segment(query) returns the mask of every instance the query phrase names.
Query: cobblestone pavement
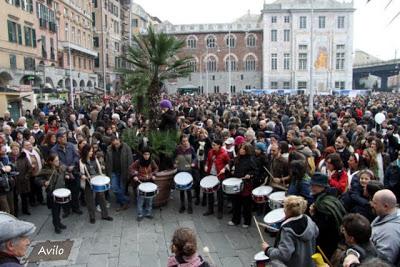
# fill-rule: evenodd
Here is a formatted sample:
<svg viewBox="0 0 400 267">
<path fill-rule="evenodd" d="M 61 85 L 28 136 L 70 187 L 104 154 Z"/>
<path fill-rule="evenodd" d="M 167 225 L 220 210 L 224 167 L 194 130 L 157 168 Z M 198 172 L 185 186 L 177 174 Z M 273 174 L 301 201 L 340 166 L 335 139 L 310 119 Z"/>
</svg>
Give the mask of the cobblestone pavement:
<svg viewBox="0 0 400 267">
<path fill-rule="evenodd" d="M 153 210 L 154 219 L 144 219 L 140 222 L 136 222 L 136 207 L 132 204 L 128 210 L 117 213 L 115 203 L 110 209 L 110 215 L 114 218 L 113 222 L 100 220 L 100 213 L 96 213 L 97 219 L 95 224 L 90 224 L 86 208 L 82 207 L 84 214 L 79 216 L 74 214 L 61 221 L 68 227 L 60 234 L 54 234 L 50 210 L 43 206 L 31 208 L 32 216 L 21 216 L 21 218 L 35 223 L 38 229 L 33 238 L 33 242 L 37 241 L 75 239 L 75 247 L 72 251 L 68 261 L 42 262 L 38 264 L 28 264 L 32 266 L 59 266 L 90 267 L 116 266 L 127 267 L 149 267 L 166 266 L 167 258 L 170 252 L 170 242 L 175 229 L 182 226 L 194 228 L 197 234 L 199 252 L 209 261 L 202 251 L 203 246 L 208 246 L 213 260 L 217 266 L 251 266 L 255 254 L 260 251 L 260 238 L 254 223 L 249 229 L 244 229 L 240 226 L 228 226 L 227 222 L 231 219 L 231 214 L 225 214 L 223 219 L 219 220 L 214 216 L 203 217 L 202 213 L 207 208 L 195 205 L 193 214 L 178 213 L 179 205 L 179 197 L 176 191 L 167 206 Z M 272 239 L 268 234 L 263 234 L 271 243 Z M 263 218 L 258 218 L 260 222 Z"/>
</svg>

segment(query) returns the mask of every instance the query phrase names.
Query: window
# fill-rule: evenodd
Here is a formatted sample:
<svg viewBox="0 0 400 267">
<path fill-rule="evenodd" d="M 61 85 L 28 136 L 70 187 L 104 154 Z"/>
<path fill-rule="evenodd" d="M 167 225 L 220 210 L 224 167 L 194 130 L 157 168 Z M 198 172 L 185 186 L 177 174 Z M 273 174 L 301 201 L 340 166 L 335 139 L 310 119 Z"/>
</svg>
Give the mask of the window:
<svg viewBox="0 0 400 267">
<path fill-rule="evenodd" d="M 299 60 L 298 58 L 299 62 L 298 69 L 301 70 L 306 70 L 307 68 L 307 53 L 299 53 Z"/>
<path fill-rule="evenodd" d="M 337 52 L 336 55 L 336 70 L 344 70 L 345 60 L 345 53 L 343 52 Z"/>
<path fill-rule="evenodd" d="M 277 21 L 277 16 L 272 16 L 271 19 L 271 23 L 276 23 Z"/>
<path fill-rule="evenodd" d="M 299 50 L 307 50 L 308 46 L 306 45 L 299 45 Z"/>
<path fill-rule="evenodd" d="M 194 49 L 197 47 L 197 43 L 195 38 L 192 36 L 193 37 L 189 37 L 187 40 L 187 48 Z"/>
<path fill-rule="evenodd" d="M 232 55 L 228 57 L 227 57 L 225 61 L 225 71 L 236 71 L 236 60 Z M 229 67 L 230 65 L 230 69 Z"/>
<path fill-rule="evenodd" d="M 236 47 L 235 46 L 235 41 L 236 41 L 235 37 L 231 34 L 227 36 L 225 42 L 226 42 L 226 46 L 232 48 Z"/>
<path fill-rule="evenodd" d="M 271 89 L 278 89 L 278 82 L 275 81 L 271 81 Z"/>
<path fill-rule="evenodd" d="M 290 40 L 290 30 L 289 29 L 285 29 L 284 32 L 284 40 L 285 42 L 289 42 Z"/>
<path fill-rule="evenodd" d="M 344 24 L 345 18 L 344 16 L 338 16 L 337 19 L 337 27 L 338 29 L 342 29 L 344 28 Z"/>
<path fill-rule="evenodd" d="M 345 89 L 345 81 L 335 81 L 335 89 Z"/>
<path fill-rule="evenodd" d="M 71 42 L 75 43 L 75 27 L 72 27 L 71 34 Z"/>
<path fill-rule="evenodd" d="M 256 61 L 253 55 L 250 55 L 246 57 L 245 62 L 245 71 L 255 71 L 256 69 Z"/>
<path fill-rule="evenodd" d="M 216 41 L 214 36 L 208 36 L 207 39 L 206 44 L 207 42 L 207 47 L 210 48 L 215 48 L 216 46 Z"/>
<path fill-rule="evenodd" d="M 133 28 L 137 28 L 139 26 L 138 19 L 132 19 L 131 25 Z"/>
<path fill-rule="evenodd" d="M 290 68 L 290 54 L 288 53 L 284 53 L 284 70 L 289 70 Z"/>
<path fill-rule="evenodd" d="M 34 47 L 36 47 L 36 36 L 35 29 L 29 28 L 31 27 L 24 26 L 25 44 L 25 46 Z"/>
<path fill-rule="evenodd" d="M 120 47 L 118 42 L 116 42 L 114 43 L 115 51 L 118 52 L 120 51 Z"/>
<path fill-rule="evenodd" d="M 190 62 L 189 60 L 189 65 L 192 72 L 196 72 L 197 70 L 197 62 L 195 60 L 191 60 Z"/>
<path fill-rule="evenodd" d="M 289 23 L 290 21 L 290 16 L 284 16 L 284 21 L 285 23 Z"/>
<path fill-rule="evenodd" d="M 304 29 L 307 28 L 307 17 L 305 16 L 300 16 L 299 21 L 299 27 L 300 29 Z"/>
<path fill-rule="evenodd" d="M 296 89 L 307 89 L 307 82 L 305 81 L 298 81 L 298 87 L 297 85 L 298 88 Z"/>
<path fill-rule="evenodd" d="M 344 52 L 345 48 L 345 45 L 343 44 L 338 44 L 340 45 L 336 45 L 336 50 L 343 50 Z"/>
<path fill-rule="evenodd" d="M 230 93 L 236 93 L 236 86 L 235 85 L 231 85 L 230 91 L 232 92 Z"/>
<path fill-rule="evenodd" d="M 271 56 L 271 70 L 277 70 L 277 55 L 276 53 L 272 53 Z"/>
<path fill-rule="evenodd" d="M 290 89 L 290 82 L 288 81 L 284 81 L 283 84 L 283 89 Z"/>
<path fill-rule="evenodd" d="M 22 34 L 21 25 L 18 24 L 12 21 L 8 20 L 8 36 L 9 42 L 16 43 L 22 45 Z"/>
<path fill-rule="evenodd" d="M 214 93 L 219 93 L 219 86 L 214 86 Z"/>
<path fill-rule="evenodd" d="M 247 47 L 255 47 L 256 45 L 256 36 L 255 38 L 254 34 L 249 34 L 246 38 L 246 43 Z"/>
<path fill-rule="evenodd" d="M 30 57 L 25 57 L 24 60 L 24 66 L 25 70 L 35 70 L 35 59 Z"/>
<path fill-rule="evenodd" d="M 207 64 L 206 67 L 208 72 L 216 72 L 217 70 L 217 65 L 216 58 L 213 56 L 209 56 L 207 60 Z"/>
<path fill-rule="evenodd" d="M 69 24 L 67 23 L 65 23 L 64 36 L 66 40 L 69 40 L 69 33 L 68 35 L 69 28 Z"/>
<path fill-rule="evenodd" d="M 276 42 L 277 40 L 277 30 L 271 30 L 271 42 Z"/>
<path fill-rule="evenodd" d="M 16 69 L 17 67 L 16 55 L 11 54 L 9 55 L 10 65 L 10 69 Z"/>
<path fill-rule="evenodd" d="M 325 27 L 325 16 L 319 16 L 319 27 L 320 29 L 324 29 Z"/>
<path fill-rule="evenodd" d="M 99 46 L 99 37 L 93 37 L 93 43 L 94 47 L 98 48 Z"/>
</svg>

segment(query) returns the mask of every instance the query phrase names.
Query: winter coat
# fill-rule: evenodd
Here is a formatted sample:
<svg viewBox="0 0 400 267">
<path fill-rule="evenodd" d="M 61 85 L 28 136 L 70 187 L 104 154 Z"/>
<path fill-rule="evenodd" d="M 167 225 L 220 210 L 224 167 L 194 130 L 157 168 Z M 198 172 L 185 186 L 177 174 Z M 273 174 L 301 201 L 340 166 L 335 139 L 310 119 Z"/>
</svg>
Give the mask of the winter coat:
<svg viewBox="0 0 400 267">
<path fill-rule="evenodd" d="M 337 190 L 338 195 L 339 195 L 343 194 L 346 190 L 347 189 L 348 179 L 347 172 L 343 169 L 344 170 L 337 171 L 337 170 L 333 172 L 329 178 L 328 182 L 331 187 Z"/>
<path fill-rule="evenodd" d="M 188 257 L 170 256 L 168 259 L 167 263 L 167 267 L 196 267 L 209 266 L 208 263 L 203 260 L 203 258 L 196 253 L 191 256 L 192 257 Z"/>
<path fill-rule="evenodd" d="M 235 160 L 233 176 L 238 178 L 240 179 L 246 176 L 246 175 L 250 175 L 251 179 L 244 179 L 242 180 L 244 184 L 243 189 L 240 194 L 243 196 L 250 196 L 253 188 L 252 181 L 255 177 L 257 167 L 253 156 L 249 155 L 244 155 L 246 156 L 240 156 L 237 158 Z"/>
<path fill-rule="evenodd" d="M 19 259 L 13 256 L 9 255 L 4 252 L 0 252 L 0 267 L 21 267 L 25 265 L 20 264 L 20 263 Z"/>
<path fill-rule="evenodd" d="M 192 164 L 196 164 L 194 165 L 197 166 L 197 157 L 194 149 L 191 145 L 189 148 L 185 148 L 180 145 L 176 148 L 175 155 L 175 162 L 177 166 L 177 170 L 180 171 L 190 171 L 192 167 Z"/>
<path fill-rule="evenodd" d="M 31 165 L 24 152 L 22 152 L 17 160 L 16 165 L 16 167 L 19 173 L 16 179 L 16 189 L 17 193 L 21 194 L 24 193 L 29 193 L 31 190 L 30 177 L 32 176 L 32 172 Z"/>
<path fill-rule="evenodd" d="M 386 170 L 384 180 L 384 186 L 392 191 L 396 196 L 398 204 L 400 201 L 400 168 L 398 164 L 396 159 L 396 161 L 392 162 Z"/>
<path fill-rule="evenodd" d="M 288 191 L 288 195 L 296 195 L 304 197 L 310 205 L 312 202 L 311 187 L 310 183 L 311 179 L 307 174 L 299 181 L 295 181 L 293 178 L 289 186 Z"/>
<path fill-rule="evenodd" d="M 120 157 L 121 159 L 121 171 L 120 178 L 123 185 L 127 185 L 127 184 L 129 180 L 129 167 L 132 163 L 133 161 L 133 157 L 131 149 L 126 143 L 121 143 Z M 107 149 L 105 163 L 106 161 L 106 174 L 109 178 L 110 177 L 112 176 L 113 164 L 113 149 L 111 144 Z"/>
<path fill-rule="evenodd" d="M 373 213 L 368 198 L 363 195 L 364 191 L 359 181 L 358 176 L 354 176 L 352 180 L 350 190 L 346 192 L 342 195 L 340 199 L 347 212 L 352 213 L 358 213 L 366 217 L 370 222 L 376 217 Z"/>
<path fill-rule="evenodd" d="M 230 159 L 225 149 L 221 147 L 217 153 L 214 149 L 210 150 L 207 156 L 207 174 L 210 174 L 210 172 L 212 168 L 213 163 L 215 163 L 217 174 L 219 174 L 222 169 L 228 164 L 229 164 Z M 221 180 L 223 180 L 225 176 L 224 174 L 221 174 L 217 177 Z"/>
<path fill-rule="evenodd" d="M 319 233 L 319 230 L 316 224 L 306 215 L 300 215 L 300 216 L 287 219 L 283 222 L 276 241 L 276 245 L 273 247 L 269 247 L 264 253 L 272 260 L 278 259 L 289 267 L 307 266 L 310 267 L 316 266 L 311 257 L 315 252 L 316 244 L 316 240 Z"/>
<path fill-rule="evenodd" d="M 164 113 L 161 114 L 161 121 L 159 125 L 160 132 L 161 131 L 176 130 L 177 128 L 176 119 L 176 115 L 174 111 L 170 109 Z"/>
<path fill-rule="evenodd" d="M 49 166 L 45 166 L 42 170 L 39 176 L 35 179 L 37 183 L 43 185 L 46 181 L 50 181 L 49 185 L 46 189 L 46 193 L 52 193 L 55 189 L 65 188 L 65 167 L 61 166 L 57 169 L 50 168 Z"/>
<path fill-rule="evenodd" d="M 371 224 L 372 230 L 371 240 L 375 246 L 378 252 L 382 254 L 386 260 L 394 264 L 399 259 L 400 253 L 400 214 L 399 210 L 395 209 L 397 210 L 391 214 L 387 215 L 383 217 L 379 216 L 373 220 Z"/>
</svg>

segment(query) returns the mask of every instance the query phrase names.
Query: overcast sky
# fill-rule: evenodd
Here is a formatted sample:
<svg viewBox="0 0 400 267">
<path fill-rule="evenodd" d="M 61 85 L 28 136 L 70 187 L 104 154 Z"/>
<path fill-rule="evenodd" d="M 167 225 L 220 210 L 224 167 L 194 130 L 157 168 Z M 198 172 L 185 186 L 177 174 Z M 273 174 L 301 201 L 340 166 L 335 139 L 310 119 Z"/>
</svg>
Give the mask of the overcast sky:
<svg viewBox="0 0 400 267">
<path fill-rule="evenodd" d="M 354 16 L 354 48 L 362 50 L 382 59 L 391 59 L 395 58 L 395 51 L 397 48 L 397 58 L 400 58 L 400 16 L 393 22 L 389 25 L 389 21 L 400 11 L 400 0 L 393 0 L 389 7 L 385 9 L 385 7 L 391 0 L 373 0 L 367 4 L 367 0 L 354 0 L 354 5 L 356 9 Z M 136 3 L 141 5 L 148 13 L 161 19 L 162 21 L 167 20 L 174 24 L 211 23 L 219 23 L 230 22 L 245 14 L 249 11 L 253 14 L 260 14 L 264 0 L 132 0 Z M 272 0 L 266 0 L 267 3 L 275 2 Z"/>
</svg>

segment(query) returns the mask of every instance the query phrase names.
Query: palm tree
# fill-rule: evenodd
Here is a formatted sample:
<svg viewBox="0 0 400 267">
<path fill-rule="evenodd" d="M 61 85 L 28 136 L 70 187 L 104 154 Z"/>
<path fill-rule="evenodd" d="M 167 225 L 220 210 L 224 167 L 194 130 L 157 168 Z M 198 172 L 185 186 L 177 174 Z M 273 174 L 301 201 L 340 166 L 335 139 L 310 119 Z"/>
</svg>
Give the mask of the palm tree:
<svg viewBox="0 0 400 267">
<path fill-rule="evenodd" d="M 164 33 L 156 33 L 152 27 L 149 27 L 147 33 L 138 35 L 133 37 L 133 45 L 129 47 L 127 55 L 124 58 L 131 68 L 127 73 L 127 79 L 128 86 L 135 90 L 137 98 L 137 102 L 144 106 L 148 106 L 147 118 L 150 118 L 150 130 L 156 130 L 157 128 L 159 115 L 158 106 L 161 96 L 161 84 L 165 80 L 188 76 L 192 70 L 189 64 L 191 57 L 178 58 L 177 55 L 184 46 L 184 41 L 179 40 L 173 36 L 168 35 Z"/>
</svg>

